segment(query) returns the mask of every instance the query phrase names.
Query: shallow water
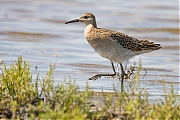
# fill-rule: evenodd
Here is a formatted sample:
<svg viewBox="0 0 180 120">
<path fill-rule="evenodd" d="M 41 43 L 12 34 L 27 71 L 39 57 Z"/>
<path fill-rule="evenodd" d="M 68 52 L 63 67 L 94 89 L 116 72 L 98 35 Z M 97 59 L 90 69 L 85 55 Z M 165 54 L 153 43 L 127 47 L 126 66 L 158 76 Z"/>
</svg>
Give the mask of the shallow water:
<svg viewBox="0 0 180 120">
<path fill-rule="evenodd" d="M 99 27 L 120 31 L 140 39 L 146 39 L 162 44 L 162 49 L 149 53 L 134 57 L 127 63 L 133 65 L 134 61 L 137 63 L 141 59 L 143 68 L 147 69 L 147 74 L 143 79 L 141 76 L 141 88 L 146 88 L 149 93 L 153 95 L 151 98 L 156 99 L 155 95 L 162 95 L 163 93 L 162 80 L 165 80 L 167 89 L 169 89 L 172 83 L 176 92 L 179 92 L 180 77 L 179 74 L 179 37 L 178 2 L 173 2 L 169 0 L 159 1 L 151 0 L 153 1 L 144 1 L 143 4 L 140 0 L 132 1 L 115 1 L 111 2 L 99 1 L 90 2 L 86 1 L 50 1 L 42 0 L 40 1 L 0 1 L 0 60 L 4 60 L 8 64 L 17 61 L 18 56 L 22 55 L 24 59 L 28 60 L 31 64 L 31 68 L 34 78 L 38 72 L 41 76 L 45 76 L 50 64 L 56 62 L 56 68 L 54 72 L 54 78 L 56 83 L 64 81 L 64 77 L 69 80 L 69 75 L 73 81 L 75 78 L 77 83 L 82 90 L 85 86 L 87 81 L 95 91 L 101 91 L 101 87 L 103 86 L 104 91 L 113 91 L 113 84 L 119 86 L 119 81 L 116 79 L 107 79 L 103 77 L 95 81 L 88 81 L 88 78 L 97 73 L 108 73 L 112 72 L 111 66 L 109 61 L 99 56 L 90 46 L 84 37 L 83 33 L 85 25 L 78 23 L 64 25 L 65 22 L 79 17 L 79 16 L 85 12 L 91 12 L 96 15 L 97 23 Z M 141 70 L 141 75 L 143 76 L 145 70 Z M 124 86 L 128 86 L 126 82 Z"/>
</svg>

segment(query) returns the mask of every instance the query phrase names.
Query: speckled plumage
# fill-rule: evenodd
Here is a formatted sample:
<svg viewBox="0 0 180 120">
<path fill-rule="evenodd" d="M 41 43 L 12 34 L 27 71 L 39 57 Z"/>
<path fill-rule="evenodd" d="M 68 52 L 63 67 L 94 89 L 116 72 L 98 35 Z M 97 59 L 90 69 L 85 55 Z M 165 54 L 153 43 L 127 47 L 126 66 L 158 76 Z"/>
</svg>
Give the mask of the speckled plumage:
<svg viewBox="0 0 180 120">
<path fill-rule="evenodd" d="M 160 44 L 154 44 L 154 42 L 151 42 L 147 40 L 139 40 L 133 37 L 127 35 L 123 33 L 111 30 L 101 28 L 97 28 L 96 20 L 95 16 L 91 13 L 84 13 L 79 19 L 75 19 L 67 22 L 65 24 L 76 22 L 82 22 L 87 25 L 86 26 L 84 33 L 84 35 L 86 38 L 88 42 L 92 47 L 99 55 L 108 59 L 112 62 L 111 63 L 113 70 L 114 73 L 112 74 L 97 74 L 90 78 L 88 79 L 93 80 L 95 80 L 100 77 L 103 76 L 115 76 L 116 74 L 115 68 L 114 67 L 113 62 L 116 62 L 120 64 L 121 68 L 121 91 L 123 91 L 123 81 L 125 73 L 125 72 L 123 69 L 123 67 L 122 62 L 127 61 L 132 57 L 140 54 L 150 52 L 154 50 L 157 50 L 161 48 Z"/>
<path fill-rule="evenodd" d="M 115 62 L 120 63 L 124 61 L 128 61 L 131 57 L 144 53 L 151 52 L 151 51 L 161 49 L 160 44 L 154 44 L 154 42 L 150 42 L 147 40 L 139 40 L 137 39 L 120 32 L 116 32 L 116 31 L 99 28 L 92 28 L 91 32 L 90 32 L 86 38 L 88 42 L 97 53 L 103 57 Z"/>
<path fill-rule="evenodd" d="M 91 13 L 85 13 L 78 19 L 76 19 L 65 23 L 80 22 L 82 22 L 86 24 L 86 29 L 85 27 L 84 35 L 86 38 L 88 42 L 92 47 L 99 55 L 108 59 L 113 62 L 121 63 L 125 61 L 127 61 L 132 57 L 143 53 L 152 52 L 150 51 L 161 49 L 160 44 L 154 44 L 154 42 L 151 42 L 147 40 L 139 40 L 126 34 L 119 32 L 111 30 L 101 28 L 97 28 L 96 20 L 95 16 Z"/>
</svg>

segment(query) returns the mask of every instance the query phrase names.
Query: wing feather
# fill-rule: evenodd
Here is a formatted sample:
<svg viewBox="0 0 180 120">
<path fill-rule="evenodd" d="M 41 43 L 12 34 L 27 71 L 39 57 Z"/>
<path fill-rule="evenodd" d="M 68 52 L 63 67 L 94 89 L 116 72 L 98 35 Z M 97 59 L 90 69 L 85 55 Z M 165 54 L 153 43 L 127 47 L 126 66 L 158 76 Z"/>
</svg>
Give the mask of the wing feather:
<svg viewBox="0 0 180 120">
<path fill-rule="evenodd" d="M 111 38 L 113 38 L 111 39 L 115 41 L 113 42 L 116 42 L 122 46 L 123 48 L 134 51 L 135 52 L 151 51 L 160 49 L 161 48 L 160 44 L 156 44 L 153 42 L 151 42 L 147 40 L 139 40 L 126 34 L 119 32 L 106 29 L 98 28 L 100 30 L 98 30 L 100 34 L 103 34 L 107 39 L 107 36 Z"/>
</svg>

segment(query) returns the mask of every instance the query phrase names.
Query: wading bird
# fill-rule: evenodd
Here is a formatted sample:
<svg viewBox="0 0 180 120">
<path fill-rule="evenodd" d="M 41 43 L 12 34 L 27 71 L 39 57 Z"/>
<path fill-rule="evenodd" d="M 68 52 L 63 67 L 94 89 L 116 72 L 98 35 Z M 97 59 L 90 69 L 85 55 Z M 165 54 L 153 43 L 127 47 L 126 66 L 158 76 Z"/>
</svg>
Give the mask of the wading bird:
<svg viewBox="0 0 180 120">
<path fill-rule="evenodd" d="M 121 91 L 123 91 L 123 81 L 125 73 L 124 69 L 123 68 L 122 62 L 127 61 L 131 58 L 137 55 L 144 53 L 150 52 L 154 50 L 157 50 L 161 48 L 160 44 L 154 44 L 154 42 L 151 42 L 147 40 L 139 40 L 126 34 L 112 30 L 105 29 L 101 28 L 97 28 L 96 20 L 95 16 L 91 13 L 84 13 L 79 19 L 75 19 L 67 22 L 65 24 L 77 22 L 81 22 L 85 24 L 86 26 L 84 33 L 84 35 L 91 46 L 99 55 L 111 61 L 112 68 L 114 73 L 112 74 L 97 74 L 90 78 L 88 79 L 93 80 L 95 80 L 102 76 L 115 76 L 116 74 L 115 68 L 114 67 L 113 62 L 116 62 L 120 64 L 121 70 Z"/>
</svg>

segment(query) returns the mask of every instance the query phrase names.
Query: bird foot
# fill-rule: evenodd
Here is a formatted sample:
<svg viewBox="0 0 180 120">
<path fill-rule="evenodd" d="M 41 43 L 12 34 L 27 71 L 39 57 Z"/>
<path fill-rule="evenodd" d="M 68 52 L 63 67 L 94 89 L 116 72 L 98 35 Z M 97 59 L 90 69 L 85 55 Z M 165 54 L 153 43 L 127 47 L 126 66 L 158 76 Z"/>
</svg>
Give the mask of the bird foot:
<svg viewBox="0 0 180 120">
<path fill-rule="evenodd" d="M 99 78 L 101 78 L 101 76 L 109 76 L 113 77 L 116 76 L 116 73 L 112 73 L 114 74 L 97 74 L 93 76 L 90 78 L 88 79 L 91 80 L 95 80 Z"/>
<path fill-rule="evenodd" d="M 97 74 L 88 79 L 90 80 L 94 80 L 94 81 L 101 77 L 99 74 Z"/>
</svg>

